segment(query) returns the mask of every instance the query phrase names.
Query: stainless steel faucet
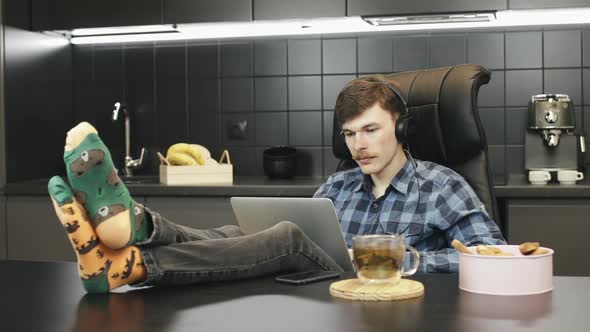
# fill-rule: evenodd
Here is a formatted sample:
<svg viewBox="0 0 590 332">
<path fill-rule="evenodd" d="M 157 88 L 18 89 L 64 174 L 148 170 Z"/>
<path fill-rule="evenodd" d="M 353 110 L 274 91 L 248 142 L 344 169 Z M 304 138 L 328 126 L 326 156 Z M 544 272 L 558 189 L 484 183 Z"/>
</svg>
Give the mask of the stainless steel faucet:
<svg viewBox="0 0 590 332">
<path fill-rule="evenodd" d="M 122 111 L 124 115 L 125 135 L 125 149 L 124 172 L 126 177 L 132 176 L 133 171 L 141 167 L 143 163 L 144 154 L 146 149 L 142 146 L 140 157 L 139 159 L 132 159 L 130 151 L 131 148 L 130 139 L 131 132 L 130 127 L 130 113 L 127 108 L 125 104 L 118 102 L 114 103 L 114 109 L 112 115 L 112 121 L 117 121 L 120 111 Z"/>
</svg>

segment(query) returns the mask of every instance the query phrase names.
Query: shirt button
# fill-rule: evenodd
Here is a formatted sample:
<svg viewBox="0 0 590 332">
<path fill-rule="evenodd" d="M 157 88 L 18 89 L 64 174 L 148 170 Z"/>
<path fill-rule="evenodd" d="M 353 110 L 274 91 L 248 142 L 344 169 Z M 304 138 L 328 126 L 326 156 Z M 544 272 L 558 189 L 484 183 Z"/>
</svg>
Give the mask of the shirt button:
<svg viewBox="0 0 590 332">
<path fill-rule="evenodd" d="M 373 208 L 376 208 L 374 209 L 378 208 L 379 205 L 376 203 L 374 203 L 373 206 Z"/>
</svg>

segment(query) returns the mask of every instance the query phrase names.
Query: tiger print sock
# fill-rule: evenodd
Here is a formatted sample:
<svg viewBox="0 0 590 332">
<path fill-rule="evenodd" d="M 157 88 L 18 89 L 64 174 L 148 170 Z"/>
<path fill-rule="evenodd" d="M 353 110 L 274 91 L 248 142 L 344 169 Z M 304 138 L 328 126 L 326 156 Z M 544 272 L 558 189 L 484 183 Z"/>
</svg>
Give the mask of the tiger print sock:
<svg viewBox="0 0 590 332">
<path fill-rule="evenodd" d="M 100 242 L 96 234 L 85 210 L 77 201 L 69 187 L 59 176 L 55 176 L 48 182 L 48 190 L 52 200 L 55 211 L 61 223 L 65 229 L 76 254 L 78 263 L 78 271 L 85 289 L 90 293 L 105 293 L 114 288 L 144 280 L 146 276 L 146 271 L 139 248 L 130 246 L 117 250 L 111 249 Z"/>
<path fill-rule="evenodd" d="M 110 153 L 99 137 L 95 128 L 86 122 L 82 122 L 67 133 L 64 157 L 69 181 L 77 199 L 85 208 L 88 213 L 101 242 L 113 249 L 117 249 L 143 241 L 148 237 L 152 229 L 152 224 L 147 222 L 143 206 L 135 202 L 124 184 L 119 177 L 114 167 Z"/>
</svg>

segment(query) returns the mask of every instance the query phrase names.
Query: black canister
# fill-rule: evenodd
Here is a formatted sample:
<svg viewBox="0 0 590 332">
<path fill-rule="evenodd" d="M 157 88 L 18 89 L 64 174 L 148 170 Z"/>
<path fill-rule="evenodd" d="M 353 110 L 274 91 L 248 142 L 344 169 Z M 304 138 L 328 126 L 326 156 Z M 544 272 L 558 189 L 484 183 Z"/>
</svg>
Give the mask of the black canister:
<svg viewBox="0 0 590 332">
<path fill-rule="evenodd" d="M 296 150 L 294 147 L 284 146 L 279 146 L 266 149 L 263 153 L 263 166 L 265 175 L 271 178 L 275 178 L 286 179 L 295 176 L 296 164 Z"/>
</svg>

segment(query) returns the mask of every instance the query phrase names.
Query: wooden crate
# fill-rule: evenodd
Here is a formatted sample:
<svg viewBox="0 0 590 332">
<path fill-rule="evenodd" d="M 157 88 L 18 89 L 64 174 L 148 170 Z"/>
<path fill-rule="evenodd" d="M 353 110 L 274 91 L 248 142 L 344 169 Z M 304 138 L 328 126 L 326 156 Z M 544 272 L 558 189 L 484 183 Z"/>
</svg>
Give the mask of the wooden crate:
<svg viewBox="0 0 590 332">
<path fill-rule="evenodd" d="M 163 164 L 160 165 L 159 171 L 161 184 L 180 186 L 194 186 L 225 185 L 233 185 L 233 166 L 229 158 L 229 155 L 226 150 L 222 156 L 218 165 L 213 164 L 198 166 L 174 166 Z M 225 155 L 226 159 L 226 163 L 222 163 Z"/>
</svg>

